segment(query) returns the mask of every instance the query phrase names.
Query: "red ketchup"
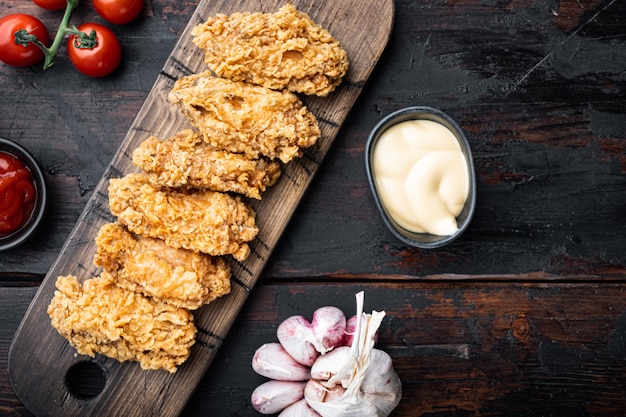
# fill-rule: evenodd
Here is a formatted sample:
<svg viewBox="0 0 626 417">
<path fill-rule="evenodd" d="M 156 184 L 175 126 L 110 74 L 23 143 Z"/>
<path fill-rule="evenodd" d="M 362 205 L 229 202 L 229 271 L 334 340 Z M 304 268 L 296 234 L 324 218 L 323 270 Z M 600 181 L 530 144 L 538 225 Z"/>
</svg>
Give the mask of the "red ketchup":
<svg viewBox="0 0 626 417">
<path fill-rule="evenodd" d="M 18 230 L 27 222 L 31 215 L 36 201 L 36 187 L 29 169 L 17 158 L 10 154 L 0 151 L 0 237 L 8 235 Z"/>
</svg>

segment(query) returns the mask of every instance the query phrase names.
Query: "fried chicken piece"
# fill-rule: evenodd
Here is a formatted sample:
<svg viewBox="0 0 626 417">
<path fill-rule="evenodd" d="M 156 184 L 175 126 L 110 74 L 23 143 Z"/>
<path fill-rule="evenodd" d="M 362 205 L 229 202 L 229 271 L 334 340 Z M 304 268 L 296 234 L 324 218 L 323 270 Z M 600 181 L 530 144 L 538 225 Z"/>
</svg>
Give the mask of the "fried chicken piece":
<svg viewBox="0 0 626 417">
<path fill-rule="evenodd" d="M 100 277 L 88 279 L 81 285 L 76 277 L 71 275 L 58 277 L 56 283 L 57 290 L 47 309 L 53 327 L 81 354 L 94 357 L 97 353 L 121 361 L 138 361 L 142 369 L 163 369 L 173 373 L 190 355 L 190 347 L 194 344 L 196 331 L 192 314 L 187 310 L 156 301 L 114 285 L 110 277 L 104 272 Z"/>
<path fill-rule="evenodd" d="M 205 52 L 205 62 L 218 76 L 237 81 L 244 81 L 277 90 L 286 89 L 290 91 L 311 95 L 326 96 L 340 84 L 349 67 L 347 54 L 330 32 L 314 22 L 308 15 L 299 11 L 291 4 L 287 4 L 274 14 L 251 13 L 235 13 L 230 16 L 220 14 L 193 28 L 194 43 Z"/>
<path fill-rule="evenodd" d="M 235 82 L 214 76 L 208 71 L 187 76 L 177 80 L 168 96 L 170 101 L 180 106 L 182 112 L 202 134 L 205 141 L 217 149 L 237 153 L 242 153 L 251 158 L 258 158 L 261 154 L 271 159 L 278 158 L 285 163 L 302 154 L 300 148 L 306 148 L 315 144 L 320 135 L 320 130 L 315 117 L 302 103 L 298 97 L 287 91 L 276 91 L 243 82 Z"/>
<path fill-rule="evenodd" d="M 194 310 L 230 292 L 230 266 L 221 258 L 180 248 L 170 248 L 163 240 L 134 235 L 119 223 L 107 223 L 101 227 L 96 238 L 97 251 L 93 261 L 95 265 L 101 267 L 112 276 L 118 286 L 175 306 Z"/>
<path fill-rule="evenodd" d="M 213 191 L 180 191 L 166 187 L 160 188 L 154 187 L 144 173 L 133 173 L 121 178 L 111 179 L 109 183 L 109 203 L 111 213 L 133 233 L 150 237 L 163 239 L 167 245 L 176 248 L 183 248 L 216 256 L 229 254 L 239 261 L 245 260 L 251 251 L 247 243 L 256 237 L 258 230 L 255 221 L 255 212 L 242 201 L 240 197 Z"/>
<path fill-rule="evenodd" d="M 279 162 L 269 161 L 264 158 L 252 159 L 240 154 L 217 150 L 203 140 L 199 134 L 189 129 L 185 129 L 166 140 L 161 140 L 153 135 L 144 141 L 133 151 L 132 158 L 133 164 L 147 173 L 151 182 L 156 186 L 166 186 L 180 188 L 194 188 L 237 193 L 260 200 L 262 192 L 275 183 L 281 173 Z"/>
</svg>

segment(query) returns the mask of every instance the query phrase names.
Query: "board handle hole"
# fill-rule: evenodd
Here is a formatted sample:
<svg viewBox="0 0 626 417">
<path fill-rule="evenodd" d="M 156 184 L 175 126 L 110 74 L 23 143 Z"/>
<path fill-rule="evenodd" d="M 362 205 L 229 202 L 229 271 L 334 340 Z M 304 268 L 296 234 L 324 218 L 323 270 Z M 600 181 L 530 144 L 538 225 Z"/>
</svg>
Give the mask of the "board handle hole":
<svg viewBox="0 0 626 417">
<path fill-rule="evenodd" d="M 81 361 L 71 366 L 65 376 L 64 383 L 69 393 L 77 399 L 88 400 L 95 398 L 104 390 L 106 379 L 103 369 L 96 363 L 88 361 Z"/>
</svg>

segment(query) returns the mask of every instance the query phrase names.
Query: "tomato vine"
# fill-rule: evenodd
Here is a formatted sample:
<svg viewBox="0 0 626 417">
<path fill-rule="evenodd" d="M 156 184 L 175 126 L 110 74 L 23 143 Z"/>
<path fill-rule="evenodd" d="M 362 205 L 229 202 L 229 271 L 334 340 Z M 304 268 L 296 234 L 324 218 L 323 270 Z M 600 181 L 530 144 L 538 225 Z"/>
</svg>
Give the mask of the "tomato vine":
<svg viewBox="0 0 626 417">
<path fill-rule="evenodd" d="M 65 3 L 63 16 L 53 40 L 49 43 L 49 36 L 44 24 L 34 16 L 19 14 L 8 15 L 0 19 L 0 44 L 3 48 L 0 52 L 0 60 L 12 66 L 29 66 L 43 60 L 43 68 L 47 69 L 53 65 L 60 48 L 66 38 L 70 39 L 67 45 L 70 60 L 76 69 L 89 76 L 102 77 L 112 72 L 120 64 L 122 51 L 119 41 L 113 32 L 105 26 L 95 23 L 87 23 L 79 26 L 69 25 L 73 10 L 78 6 L 79 0 L 32 0 L 41 7 L 50 10 L 63 10 L 62 4 Z M 124 24 L 136 19 L 143 9 L 144 0 L 92 0 L 96 12 L 107 21 L 114 24 Z"/>
<path fill-rule="evenodd" d="M 50 47 L 46 47 L 37 37 L 24 29 L 20 30 L 15 33 L 15 43 L 26 46 L 30 43 L 37 45 L 44 53 L 44 63 L 43 68 L 46 69 L 52 66 L 57 55 L 60 47 L 67 35 L 75 35 L 84 41 L 84 45 L 91 45 L 92 49 L 97 44 L 95 31 L 93 31 L 89 34 L 80 31 L 74 27 L 69 26 L 71 15 L 78 4 L 80 0 L 67 0 L 67 5 L 62 19 L 54 39 Z"/>
</svg>

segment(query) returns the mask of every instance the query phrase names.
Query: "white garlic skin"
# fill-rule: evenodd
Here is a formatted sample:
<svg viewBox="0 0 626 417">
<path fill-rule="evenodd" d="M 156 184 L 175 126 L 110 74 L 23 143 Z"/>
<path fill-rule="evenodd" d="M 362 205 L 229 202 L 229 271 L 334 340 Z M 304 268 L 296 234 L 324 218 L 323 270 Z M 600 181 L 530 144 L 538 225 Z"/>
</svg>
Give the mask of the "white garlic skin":
<svg viewBox="0 0 626 417">
<path fill-rule="evenodd" d="M 251 402 L 254 409 L 263 414 L 274 414 L 279 412 L 302 398 L 304 394 L 305 382 L 286 381 L 270 380 L 258 386 L 253 392 L 251 396 Z"/>
<path fill-rule="evenodd" d="M 361 385 L 361 391 L 368 396 L 381 396 L 394 405 L 391 409 L 395 408 L 401 397 L 401 382 L 393 367 L 392 358 L 385 352 L 378 349 L 373 349 L 370 363 L 366 374 Z"/>
<path fill-rule="evenodd" d="M 346 346 L 341 346 L 328 353 L 325 355 L 319 357 L 312 366 L 310 372 L 311 378 L 320 381 L 327 381 L 336 374 L 338 370 L 340 370 L 343 364 L 350 360 L 350 348 Z"/>
<path fill-rule="evenodd" d="M 399 403 L 402 395 L 402 388 L 400 379 L 393 368 L 391 358 L 386 352 L 373 348 L 369 364 L 361 382 L 358 392 L 350 394 L 347 390 L 344 395 L 328 397 L 327 391 L 322 393 L 326 381 L 320 380 L 316 381 L 317 386 L 308 381 L 304 392 L 305 398 L 310 407 L 314 409 L 323 417 L 387 417 Z M 341 347 L 319 358 L 313 366 L 311 374 L 313 378 L 323 378 L 327 375 L 332 375 L 337 368 L 337 364 L 349 357 L 349 347 Z M 348 390 L 351 389 L 346 380 L 342 380 L 341 385 Z"/>
<path fill-rule="evenodd" d="M 277 417 L 321 417 L 319 413 L 318 413 L 309 406 L 304 398 L 302 399 L 284 409 Z"/>
<path fill-rule="evenodd" d="M 315 339 L 311 325 L 303 316 L 291 316 L 283 321 L 279 326 L 277 330 L 277 336 L 280 343 L 287 352 L 300 364 L 310 367 L 315 361 L 319 354 L 315 347 L 311 341 Z"/>
<path fill-rule="evenodd" d="M 315 401 L 324 402 L 332 402 L 341 398 L 345 392 L 345 388 L 338 384 L 331 386 L 327 386 L 326 381 L 322 381 L 311 379 L 306 384 L 304 392 L 305 398 L 310 400 L 315 399 Z"/>
<path fill-rule="evenodd" d="M 354 339 L 356 331 L 357 320 L 357 316 L 353 315 L 347 320 L 342 345 L 350 347 Z M 378 332 L 375 333 L 374 340 L 375 345 L 378 341 Z"/>
<path fill-rule="evenodd" d="M 252 368 L 258 374 L 274 380 L 291 381 L 307 381 L 310 377 L 310 369 L 295 361 L 291 355 L 286 351 L 280 343 L 266 343 L 257 349 L 252 360 Z"/>
</svg>

